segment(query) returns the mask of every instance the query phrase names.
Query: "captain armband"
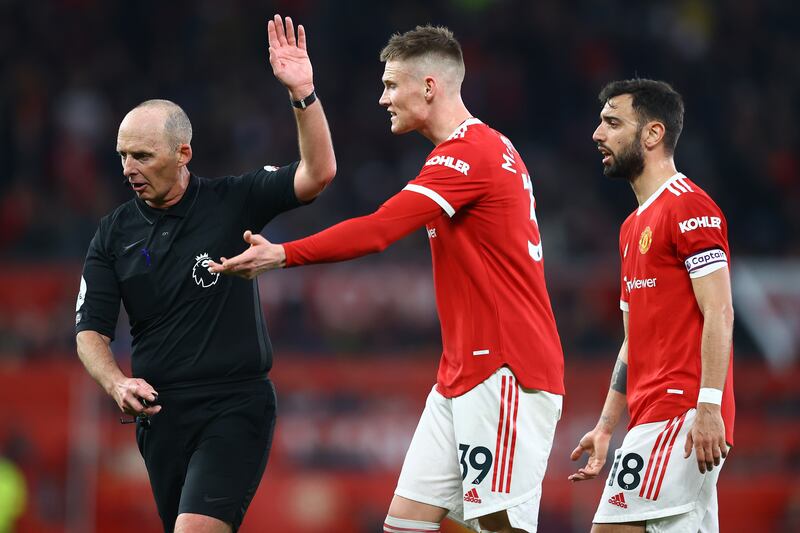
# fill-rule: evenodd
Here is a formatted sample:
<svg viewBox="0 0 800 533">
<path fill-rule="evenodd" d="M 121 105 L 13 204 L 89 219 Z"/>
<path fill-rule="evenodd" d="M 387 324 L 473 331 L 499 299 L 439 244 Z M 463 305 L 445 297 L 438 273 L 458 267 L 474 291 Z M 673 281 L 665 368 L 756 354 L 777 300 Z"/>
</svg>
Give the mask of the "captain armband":
<svg viewBox="0 0 800 533">
<path fill-rule="evenodd" d="M 627 370 L 628 366 L 625 362 L 618 358 L 613 371 L 610 386 L 610 388 L 622 394 L 627 394 Z"/>
<path fill-rule="evenodd" d="M 691 278 L 698 278 L 709 274 L 728 265 L 728 261 L 727 256 L 724 250 L 717 248 L 696 253 L 686 258 L 684 261 L 685 266 Z"/>
</svg>

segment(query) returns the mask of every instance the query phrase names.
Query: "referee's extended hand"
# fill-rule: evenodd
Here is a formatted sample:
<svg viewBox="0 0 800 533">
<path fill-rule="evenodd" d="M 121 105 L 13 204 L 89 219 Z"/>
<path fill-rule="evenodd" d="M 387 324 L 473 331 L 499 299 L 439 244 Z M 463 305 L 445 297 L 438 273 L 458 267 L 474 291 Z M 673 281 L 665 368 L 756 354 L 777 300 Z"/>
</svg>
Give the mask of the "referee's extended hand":
<svg viewBox="0 0 800 533">
<path fill-rule="evenodd" d="M 247 250 L 232 258 L 221 257 L 220 264 L 210 259 L 208 268 L 210 272 L 233 275 L 248 279 L 253 279 L 265 271 L 284 267 L 286 258 L 283 245 L 275 245 L 259 234 L 255 234 L 248 230 L 244 232 L 243 238 L 250 246 Z"/>
<path fill-rule="evenodd" d="M 288 90 L 293 100 L 299 100 L 308 96 L 314 90 L 313 77 L 313 70 L 306 46 L 306 36 L 304 26 L 298 25 L 296 37 L 292 17 L 286 17 L 285 24 L 280 15 L 276 14 L 268 23 L 269 60 L 275 76 Z"/>
<path fill-rule="evenodd" d="M 153 416 L 161 410 L 161 405 L 153 405 L 146 407 L 141 402 L 142 399 L 152 402 L 157 399 L 158 394 L 152 386 L 145 380 L 138 378 L 127 378 L 115 382 L 111 391 L 111 395 L 123 412 L 135 416 L 140 414 L 144 414 L 148 416 Z"/>
</svg>

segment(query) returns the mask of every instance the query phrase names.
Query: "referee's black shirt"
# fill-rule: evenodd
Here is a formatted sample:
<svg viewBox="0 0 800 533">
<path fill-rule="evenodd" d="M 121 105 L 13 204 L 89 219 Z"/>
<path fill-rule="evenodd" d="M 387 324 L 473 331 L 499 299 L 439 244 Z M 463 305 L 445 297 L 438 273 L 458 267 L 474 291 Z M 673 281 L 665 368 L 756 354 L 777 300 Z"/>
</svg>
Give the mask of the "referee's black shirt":
<svg viewBox="0 0 800 533">
<path fill-rule="evenodd" d="M 132 376 L 142 378 L 159 390 L 202 384 L 244 380 L 265 376 L 272 365 L 272 350 L 262 313 L 256 281 L 209 273 L 207 260 L 237 255 L 247 247 L 241 236 L 247 228 L 258 233 L 276 215 L 301 205 L 294 192 L 295 163 L 279 168 L 269 167 L 244 175 L 210 180 L 191 175 L 188 187 L 180 201 L 167 209 L 154 209 L 138 198 L 133 198 L 102 219 L 89 247 L 83 271 L 76 315 L 76 331 L 93 330 L 113 339 L 121 299 L 130 318 L 132 341 Z"/>
</svg>

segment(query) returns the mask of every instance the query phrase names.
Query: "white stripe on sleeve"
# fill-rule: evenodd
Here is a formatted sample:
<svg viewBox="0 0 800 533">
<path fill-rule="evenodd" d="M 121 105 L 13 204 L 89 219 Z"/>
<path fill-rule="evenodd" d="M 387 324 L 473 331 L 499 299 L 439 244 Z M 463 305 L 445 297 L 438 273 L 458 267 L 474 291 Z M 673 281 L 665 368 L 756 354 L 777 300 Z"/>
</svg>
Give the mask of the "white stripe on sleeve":
<svg viewBox="0 0 800 533">
<path fill-rule="evenodd" d="M 421 194 L 428 197 L 434 201 L 451 217 L 455 214 L 455 210 L 453 208 L 443 197 L 433 190 L 426 187 L 415 184 L 407 184 L 403 190 L 407 190 Z"/>
</svg>

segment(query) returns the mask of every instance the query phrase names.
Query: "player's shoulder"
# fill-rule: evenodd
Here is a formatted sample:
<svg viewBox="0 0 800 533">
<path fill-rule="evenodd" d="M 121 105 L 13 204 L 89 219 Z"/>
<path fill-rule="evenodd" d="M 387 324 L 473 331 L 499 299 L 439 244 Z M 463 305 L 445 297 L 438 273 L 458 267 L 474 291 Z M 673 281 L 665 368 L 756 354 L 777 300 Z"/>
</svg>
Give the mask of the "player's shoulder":
<svg viewBox="0 0 800 533">
<path fill-rule="evenodd" d="M 459 125 L 447 139 L 436 145 L 426 158 L 423 167 L 434 167 L 441 166 L 450 168 L 465 176 L 470 176 L 470 170 L 481 164 L 484 147 L 479 131 L 482 122 L 471 118 Z"/>
<path fill-rule="evenodd" d="M 493 130 L 479 119 L 474 117 L 470 117 L 457 126 L 453 132 L 449 136 L 446 141 L 460 141 L 458 140 L 470 141 L 484 136 Z"/>
<path fill-rule="evenodd" d="M 674 206 L 714 203 L 709 194 L 699 185 L 683 174 L 679 173 L 666 182 L 664 192 L 665 196 L 669 199 L 669 203 Z"/>
<path fill-rule="evenodd" d="M 502 144 L 501 134 L 490 127 L 477 118 L 470 118 L 463 122 L 441 143 L 435 148 L 434 153 L 451 151 L 456 150 L 468 151 L 474 154 L 479 154 L 483 152 L 494 143 Z"/>
<path fill-rule="evenodd" d="M 495 153 L 497 149 L 504 151 L 506 145 L 513 147 L 508 139 L 498 132 L 476 118 L 469 118 L 457 127 L 446 140 L 437 145 L 427 158 L 426 164 L 439 164 L 446 158 L 458 158 L 473 167 L 488 156 Z"/>
<path fill-rule="evenodd" d="M 726 231 L 727 221 L 722 211 L 710 196 L 698 185 L 684 176 L 678 175 L 681 177 L 671 179 L 667 186 L 667 215 L 665 219 L 673 228 L 677 235 L 687 234 L 695 230 L 702 229 Z"/>
</svg>

